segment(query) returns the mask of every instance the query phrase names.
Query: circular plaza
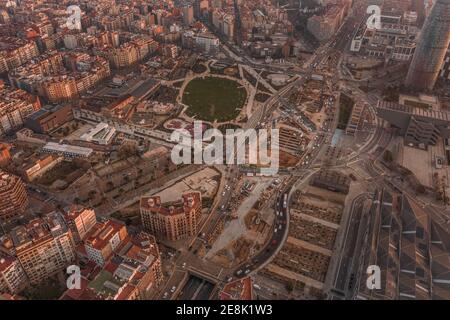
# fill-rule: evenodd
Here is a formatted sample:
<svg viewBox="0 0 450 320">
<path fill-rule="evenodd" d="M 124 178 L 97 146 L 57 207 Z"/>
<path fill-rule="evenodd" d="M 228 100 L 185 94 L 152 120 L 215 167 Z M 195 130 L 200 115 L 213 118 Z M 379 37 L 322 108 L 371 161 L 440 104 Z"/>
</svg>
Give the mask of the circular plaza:
<svg viewBox="0 0 450 320">
<path fill-rule="evenodd" d="M 188 117 L 199 120 L 222 123 L 232 121 L 238 117 L 245 105 L 247 100 L 247 90 L 237 81 L 225 77 L 209 76 L 193 78 L 186 86 L 182 94 L 182 103 L 187 106 L 185 113 Z"/>
</svg>

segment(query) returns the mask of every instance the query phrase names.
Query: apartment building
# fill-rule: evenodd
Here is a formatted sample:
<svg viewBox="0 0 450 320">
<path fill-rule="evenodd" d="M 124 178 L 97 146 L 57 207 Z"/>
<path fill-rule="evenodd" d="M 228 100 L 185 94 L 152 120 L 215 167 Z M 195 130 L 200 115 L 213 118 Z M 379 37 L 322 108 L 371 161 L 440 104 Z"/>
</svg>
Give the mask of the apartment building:
<svg viewBox="0 0 450 320">
<path fill-rule="evenodd" d="M 212 11 L 212 23 L 215 28 L 230 41 L 232 41 L 234 36 L 234 25 L 235 21 L 234 19 L 234 15 L 231 14 L 219 9 Z"/>
<path fill-rule="evenodd" d="M 75 255 L 72 236 L 70 231 L 65 224 L 62 215 L 56 212 L 53 212 L 41 218 L 37 218 L 32 220 L 28 223 L 15 228 L 9 233 L 0 239 L 0 251 L 8 255 L 17 257 L 28 278 L 32 284 L 36 284 L 52 276 L 66 267 L 75 260 Z"/>
<path fill-rule="evenodd" d="M 352 2 L 352 0 L 347 0 L 345 1 L 341 1 L 337 4 L 332 3 L 327 6 L 325 14 L 321 15 L 315 15 L 308 19 L 307 26 L 308 30 L 314 35 L 314 37 L 320 41 L 327 41 L 335 34 L 342 24 L 344 20 L 347 15 Z"/>
<path fill-rule="evenodd" d="M 9 164 L 11 160 L 11 155 L 9 150 L 11 149 L 11 145 L 3 143 L 0 143 L 0 166 L 3 167 Z"/>
<path fill-rule="evenodd" d="M 161 263 L 161 259 L 157 243 L 155 237 L 144 232 L 142 232 L 132 238 L 128 237 L 123 243 L 117 251 L 117 256 L 121 261 L 115 272 L 118 278 L 122 279 L 128 283 L 134 283 L 139 293 L 138 299 L 142 299 L 149 298 L 155 293 L 155 289 L 161 285 L 163 281 L 163 275 Z"/>
<path fill-rule="evenodd" d="M 159 239 L 159 237 L 173 241 L 184 239 L 196 235 L 197 231 L 197 225 L 199 221 L 202 207 L 201 194 L 197 192 L 182 195 L 182 201 L 171 203 L 161 203 L 161 199 L 159 196 L 151 197 L 145 197 L 141 198 L 140 206 L 142 222 L 145 230 L 152 234 Z"/>
<path fill-rule="evenodd" d="M 9 72 L 8 77 L 11 85 L 17 88 L 22 89 L 30 93 L 39 94 L 39 84 L 42 80 L 42 76 L 47 76 L 64 72 L 63 55 L 55 50 L 53 50 L 34 59 L 29 63 L 23 66 L 17 68 Z"/>
<path fill-rule="evenodd" d="M 95 225 L 85 237 L 84 244 L 88 259 L 96 263 L 97 265 L 104 266 L 111 257 L 120 244 L 128 235 L 125 225 L 116 221 L 110 220 L 103 222 L 97 222 Z"/>
<path fill-rule="evenodd" d="M 66 223 L 68 227 L 72 232 L 72 234 L 75 244 L 81 243 L 86 237 L 89 232 L 97 223 L 96 214 L 94 210 L 86 208 L 79 206 L 71 206 L 64 214 L 64 218 Z"/>
<path fill-rule="evenodd" d="M 10 88 L 5 86 L 4 83 L 0 82 L 0 135 L 7 133 L 22 126 L 27 117 L 41 108 L 41 104 L 39 98 L 31 95 L 23 90 Z"/>
<path fill-rule="evenodd" d="M 192 49 L 195 48 L 208 53 L 218 51 L 220 42 L 218 38 L 211 33 L 203 32 L 196 33 L 192 31 L 186 31 L 182 36 L 182 44 L 184 47 Z"/>
<path fill-rule="evenodd" d="M 60 299 L 65 300 L 142 300 L 155 299 L 157 290 L 163 282 L 163 275 L 161 265 L 161 259 L 157 243 L 154 237 L 145 232 L 141 232 L 135 236 L 128 236 L 124 239 L 116 250 L 114 258 L 106 264 L 102 270 L 93 274 L 86 270 L 82 270 L 81 289 L 67 290 Z"/>
<path fill-rule="evenodd" d="M 67 101 L 79 96 L 86 91 L 110 75 L 110 69 L 108 61 L 101 57 L 91 56 L 84 54 L 75 54 L 71 53 L 64 57 L 67 65 L 68 65 L 70 70 L 61 75 L 54 74 L 53 76 L 46 77 L 42 77 L 39 84 L 39 90 L 40 94 L 46 97 L 49 101 L 54 102 Z"/>
<path fill-rule="evenodd" d="M 28 205 L 28 198 L 25 187 L 20 178 L 2 171 L 0 171 L 0 222 L 8 221 L 23 214 Z"/>
<path fill-rule="evenodd" d="M 12 295 L 16 294 L 23 290 L 27 284 L 28 280 L 24 271 L 19 261 L 14 257 L 0 254 L 0 293 L 8 293 Z"/>
<path fill-rule="evenodd" d="M 183 14 L 183 22 L 185 26 L 190 26 L 194 21 L 194 9 L 192 5 L 185 5 L 182 10 Z"/>
<path fill-rule="evenodd" d="M 159 46 L 155 40 L 148 38 L 136 38 L 132 40 L 123 44 L 118 47 L 113 48 L 109 48 L 104 54 L 108 57 L 109 61 L 114 68 L 118 69 L 130 66 L 146 58 L 150 54 L 156 52 Z"/>
<path fill-rule="evenodd" d="M 35 41 L 22 39 L 13 37 L 4 36 L 0 36 L 0 73 L 6 72 L 13 69 L 18 67 L 28 62 L 35 57 L 39 55 L 38 47 Z"/>
<path fill-rule="evenodd" d="M 49 78 L 41 84 L 43 95 L 53 102 L 69 100 L 78 96 L 77 84 L 75 78 L 71 76 L 65 75 L 57 76 Z"/>
</svg>

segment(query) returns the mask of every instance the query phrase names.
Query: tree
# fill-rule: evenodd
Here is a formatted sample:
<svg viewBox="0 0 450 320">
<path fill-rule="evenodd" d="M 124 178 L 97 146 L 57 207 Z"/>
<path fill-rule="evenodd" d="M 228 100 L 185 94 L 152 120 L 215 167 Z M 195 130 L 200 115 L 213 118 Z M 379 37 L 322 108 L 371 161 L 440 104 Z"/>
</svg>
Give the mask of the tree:
<svg viewBox="0 0 450 320">
<path fill-rule="evenodd" d="M 108 191 L 112 190 L 114 187 L 114 183 L 112 181 L 108 181 L 106 185 Z"/>
<path fill-rule="evenodd" d="M 119 157 L 123 158 L 127 158 L 129 157 L 138 155 L 138 149 L 136 145 L 132 144 L 125 144 L 120 147 L 118 151 Z"/>
<path fill-rule="evenodd" d="M 294 290 L 295 286 L 295 282 L 291 281 L 289 282 L 288 282 L 286 286 L 286 290 L 291 293 Z"/>
<path fill-rule="evenodd" d="M 93 190 L 89 191 L 88 195 L 89 199 L 93 199 L 97 193 L 97 192 L 96 190 Z"/>
<path fill-rule="evenodd" d="M 416 192 L 419 194 L 425 194 L 426 190 L 424 186 L 421 184 L 416 187 Z"/>
<path fill-rule="evenodd" d="M 130 226 L 132 223 L 132 219 L 130 218 L 126 218 L 125 222 L 126 226 Z"/>
</svg>

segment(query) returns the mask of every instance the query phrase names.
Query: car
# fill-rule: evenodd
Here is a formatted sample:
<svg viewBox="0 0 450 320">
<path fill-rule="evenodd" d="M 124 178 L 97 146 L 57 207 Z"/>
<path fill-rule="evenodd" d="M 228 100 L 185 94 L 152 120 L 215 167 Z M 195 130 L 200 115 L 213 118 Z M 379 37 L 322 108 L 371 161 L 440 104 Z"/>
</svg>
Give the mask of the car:
<svg viewBox="0 0 450 320">
<path fill-rule="evenodd" d="M 170 293 L 174 293 L 176 289 L 176 286 L 173 286 L 170 291 L 172 292 Z"/>
<path fill-rule="evenodd" d="M 276 227 L 274 230 L 274 233 L 277 233 L 278 229 Z"/>
<path fill-rule="evenodd" d="M 250 273 L 252 271 L 249 269 L 248 268 L 245 272 L 246 275 Z"/>
<path fill-rule="evenodd" d="M 233 279 L 233 277 L 231 276 L 227 278 L 227 281 L 228 283 L 232 281 Z"/>
<path fill-rule="evenodd" d="M 238 270 L 236 273 L 237 276 L 238 274 L 238 276 L 242 274 L 243 271 L 242 270 Z"/>
<path fill-rule="evenodd" d="M 186 267 L 186 263 L 185 262 L 182 264 L 182 268 L 185 268 Z"/>
<path fill-rule="evenodd" d="M 168 292 L 165 292 L 163 296 L 163 298 L 167 298 L 168 296 Z"/>
<path fill-rule="evenodd" d="M 253 284 L 253 287 L 258 290 L 261 290 L 261 287 L 257 284 Z"/>
</svg>

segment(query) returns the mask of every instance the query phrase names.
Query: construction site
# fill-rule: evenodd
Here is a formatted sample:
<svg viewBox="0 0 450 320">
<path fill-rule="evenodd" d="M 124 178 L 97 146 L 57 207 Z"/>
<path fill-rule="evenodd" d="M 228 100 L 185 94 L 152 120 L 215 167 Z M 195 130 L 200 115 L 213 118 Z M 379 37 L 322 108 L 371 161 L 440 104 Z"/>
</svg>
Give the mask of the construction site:
<svg viewBox="0 0 450 320">
<path fill-rule="evenodd" d="M 336 238 L 340 225 L 342 214 L 344 209 L 345 195 L 314 187 L 310 186 L 300 190 L 296 190 L 292 196 L 290 207 L 290 220 L 287 241 L 273 261 L 265 267 L 262 273 L 272 279 L 276 279 L 292 289 L 303 292 L 305 298 L 321 298 L 327 280 L 329 267 L 334 248 Z"/>
</svg>

